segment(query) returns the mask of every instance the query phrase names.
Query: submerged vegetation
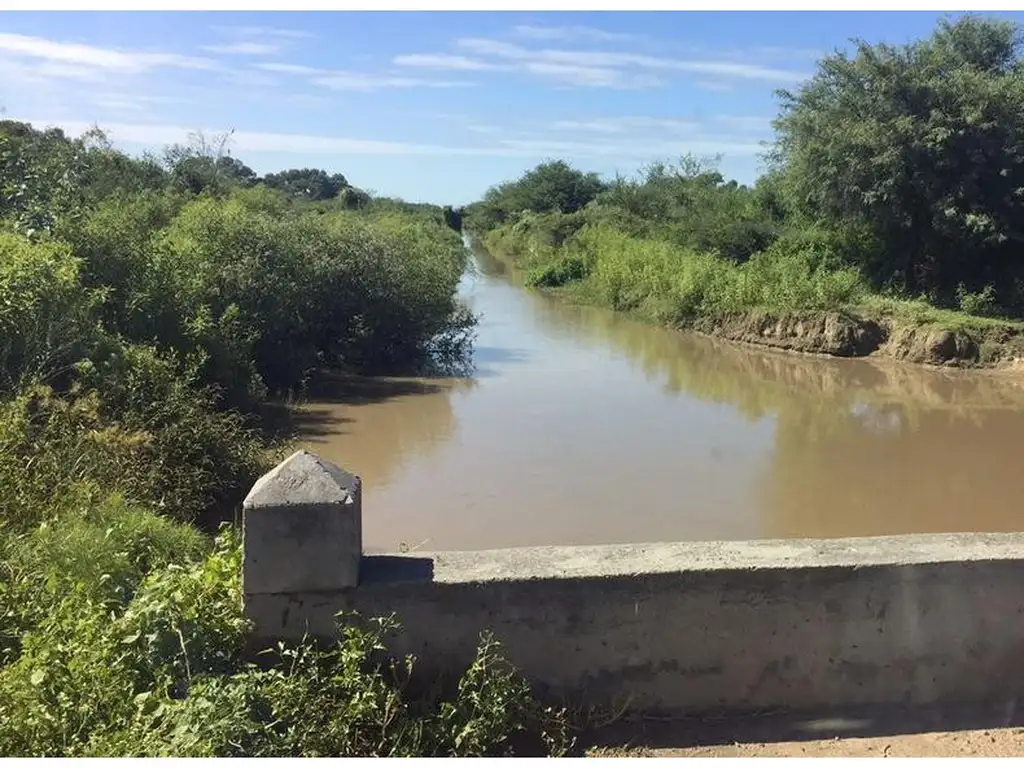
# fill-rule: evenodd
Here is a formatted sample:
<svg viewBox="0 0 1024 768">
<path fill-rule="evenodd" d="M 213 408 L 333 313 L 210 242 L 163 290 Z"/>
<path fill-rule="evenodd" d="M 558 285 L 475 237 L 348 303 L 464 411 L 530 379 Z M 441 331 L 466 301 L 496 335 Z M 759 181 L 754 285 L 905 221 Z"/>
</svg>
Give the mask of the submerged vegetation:
<svg viewBox="0 0 1024 768">
<path fill-rule="evenodd" d="M 752 187 L 726 181 L 710 161 L 691 158 L 652 165 L 636 178 L 604 182 L 559 160 L 544 163 L 518 179 L 495 187 L 465 211 L 467 228 L 489 248 L 525 269 L 527 284 L 557 290 L 572 298 L 638 314 L 659 323 L 708 329 L 757 338 L 757 318 L 840 316 L 860 333 L 876 332 L 877 344 L 915 327 L 934 348 L 949 330 L 957 341 L 916 356 L 929 362 L 987 362 L 1024 353 L 1024 164 L 1024 70 L 1016 25 L 970 16 L 940 25 L 931 38 L 901 47 L 858 42 L 854 54 L 837 53 L 822 60 L 814 77 L 793 93 L 784 92 L 767 172 Z M 748 333 L 737 333 L 737 317 L 754 318 Z"/>
<path fill-rule="evenodd" d="M 482 638 L 478 659 L 453 689 L 414 697 L 407 693 L 412 661 L 397 666 L 381 654 L 395 626 L 369 617 L 347 619 L 336 648 L 273 648 L 278 664 L 257 667 L 243 653 L 247 626 L 242 614 L 240 544 L 231 525 L 217 525 L 232 518 L 253 481 L 281 454 L 266 422 L 268 397 L 298 390 L 316 369 L 355 373 L 403 371 L 458 364 L 470 349 L 475 318 L 455 300 L 466 256 L 449 210 L 375 198 L 322 171 L 299 169 L 261 178 L 225 151 L 225 142 L 202 139 L 168 149 L 163 158 L 133 158 L 113 150 L 98 131 L 75 141 L 56 131 L 5 121 L 0 130 L 0 755 L 189 756 L 472 755 L 505 752 L 526 734 L 549 738 L 532 745 L 557 752 L 565 738 L 560 719 L 542 709 L 490 639 Z"/>
</svg>

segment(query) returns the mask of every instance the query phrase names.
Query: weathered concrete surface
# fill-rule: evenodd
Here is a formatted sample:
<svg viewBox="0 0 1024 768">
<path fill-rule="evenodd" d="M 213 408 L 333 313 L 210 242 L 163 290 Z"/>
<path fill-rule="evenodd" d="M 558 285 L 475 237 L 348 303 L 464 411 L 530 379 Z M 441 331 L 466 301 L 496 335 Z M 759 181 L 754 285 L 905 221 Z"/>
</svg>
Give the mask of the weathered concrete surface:
<svg viewBox="0 0 1024 768">
<path fill-rule="evenodd" d="M 630 704 L 634 709 L 675 713 L 770 708 L 810 709 L 826 706 L 1014 700 L 1024 680 L 1024 535 L 932 535 L 822 541 L 775 541 L 503 550 L 363 558 L 361 586 L 332 593 L 249 594 L 246 608 L 260 640 L 332 635 L 335 613 L 354 610 L 365 616 L 396 614 L 405 630 L 392 650 L 415 653 L 432 670 L 464 669 L 472 658 L 480 632 L 490 629 L 504 645 L 506 655 L 542 690 L 593 705 Z"/>
<path fill-rule="evenodd" d="M 243 592 L 247 594 L 331 591 L 358 584 L 362 551 L 361 506 L 361 484 L 359 478 L 306 451 L 298 451 L 258 480 L 243 503 L 244 558 L 243 571 Z"/>
</svg>

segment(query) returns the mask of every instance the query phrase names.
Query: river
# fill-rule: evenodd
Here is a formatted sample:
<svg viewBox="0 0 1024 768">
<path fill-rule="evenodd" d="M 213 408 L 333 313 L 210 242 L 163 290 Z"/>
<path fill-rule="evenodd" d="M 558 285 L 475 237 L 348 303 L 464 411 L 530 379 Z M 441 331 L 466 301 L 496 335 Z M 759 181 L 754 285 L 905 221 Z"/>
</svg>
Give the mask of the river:
<svg viewBox="0 0 1024 768">
<path fill-rule="evenodd" d="M 301 412 L 303 445 L 363 478 L 363 542 L 368 552 L 722 539 L 834 537 L 953 531 L 1011 531 L 1024 529 L 1024 379 L 1007 375 L 932 369 L 897 363 L 787 355 L 644 325 L 606 310 L 568 305 L 524 288 L 496 261 L 479 252 L 461 286 L 461 295 L 481 317 L 475 354 L 477 369 L 473 378 L 443 380 L 373 379 L 323 381 Z"/>
</svg>

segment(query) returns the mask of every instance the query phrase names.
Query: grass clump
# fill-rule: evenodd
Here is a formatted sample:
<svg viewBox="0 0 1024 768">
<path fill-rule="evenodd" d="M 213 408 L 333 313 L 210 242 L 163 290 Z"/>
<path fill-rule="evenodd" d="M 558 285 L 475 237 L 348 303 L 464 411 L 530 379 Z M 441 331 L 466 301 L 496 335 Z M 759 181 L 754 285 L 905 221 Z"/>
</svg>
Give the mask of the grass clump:
<svg viewBox="0 0 1024 768">
<path fill-rule="evenodd" d="M 780 239 L 767 250 L 742 263 L 664 241 L 639 238 L 606 226 L 586 227 L 568 241 L 562 253 L 554 254 L 550 264 L 535 266 L 526 273 L 528 285 L 553 288 L 577 283 L 576 293 L 612 309 L 635 313 L 669 324 L 686 325 L 697 319 L 758 310 L 815 310 L 854 305 L 867 295 L 868 287 L 854 268 L 829 268 L 828 262 L 802 244 Z M 487 243 L 500 242 L 500 235 Z"/>
</svg>

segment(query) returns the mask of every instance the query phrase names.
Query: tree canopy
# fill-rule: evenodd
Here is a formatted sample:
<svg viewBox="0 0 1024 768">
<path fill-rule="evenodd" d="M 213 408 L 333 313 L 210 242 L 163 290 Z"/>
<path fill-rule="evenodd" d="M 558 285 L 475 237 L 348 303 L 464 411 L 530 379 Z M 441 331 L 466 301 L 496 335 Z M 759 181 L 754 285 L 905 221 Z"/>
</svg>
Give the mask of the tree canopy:
<svg viewBox="0 0 1024 768">
<path fill-rule="evenodd" d="M 901 47 L 857 41 L 854 54 L 837 53 L 822 60 L 814 77 L 795 93 L 782 92 L 774 160 L 782 171 L 794 206 L 806 216 L 837 226 L 863 225 L 877 238 L 878 246 L 862 252 L 859 264 L 877 284 L 889 283 L 912 293 L 924 292 L 943 304 L 949 302 L 959 288 L 973 291 L 992 285 L 1003 307 L 1024 305 L 1024 79 L 1020 61 L 1020 29 L 1010 22 L 968 16 L 954 22 L 943 20 L 930 38 Z"/>
<path fill-rule="evenodd" d="M 350 186 L 344 176 L 340 173 L 330 174 L 321 169 L 304 168 L 284 170 L 278 173 L 267 174 L 263 179 L 263 183 L 269 187 L 280 190 L 294 198 L 318 201 L 328 200 L 334 198 L 344 189 Z"/>
</svg>

